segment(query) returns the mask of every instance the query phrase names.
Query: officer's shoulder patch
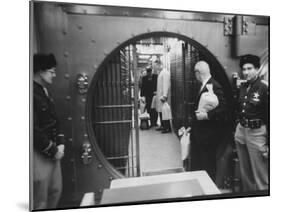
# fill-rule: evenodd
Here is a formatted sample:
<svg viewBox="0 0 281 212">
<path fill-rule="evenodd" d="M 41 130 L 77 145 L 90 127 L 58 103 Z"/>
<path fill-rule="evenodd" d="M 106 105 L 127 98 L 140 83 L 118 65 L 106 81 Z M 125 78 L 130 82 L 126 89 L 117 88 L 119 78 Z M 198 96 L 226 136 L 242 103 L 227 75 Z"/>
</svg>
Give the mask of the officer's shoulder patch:
<svg viewBox="0 0 281 212">
<path fill-rule="evenodd" d="M 268 86 L 268 82 L 265 80 L 261 80 L 261 82 L 267 86 Z"/>
</svg>

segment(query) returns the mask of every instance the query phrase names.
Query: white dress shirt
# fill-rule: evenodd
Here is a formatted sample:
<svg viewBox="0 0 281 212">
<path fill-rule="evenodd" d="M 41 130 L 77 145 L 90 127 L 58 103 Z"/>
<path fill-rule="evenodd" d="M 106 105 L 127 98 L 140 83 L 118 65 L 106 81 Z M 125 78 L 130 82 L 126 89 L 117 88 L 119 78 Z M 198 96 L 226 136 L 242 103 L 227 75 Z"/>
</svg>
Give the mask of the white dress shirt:
<svg viewBox="0 0 281 212">
<path fill-rule="evenodd" d="M 209 77 L 203 80 L 202 85 L 200 89 L 200 93 L 202 90 L 205 86 L 211 77 L 210 75 Z"/>
</svg>

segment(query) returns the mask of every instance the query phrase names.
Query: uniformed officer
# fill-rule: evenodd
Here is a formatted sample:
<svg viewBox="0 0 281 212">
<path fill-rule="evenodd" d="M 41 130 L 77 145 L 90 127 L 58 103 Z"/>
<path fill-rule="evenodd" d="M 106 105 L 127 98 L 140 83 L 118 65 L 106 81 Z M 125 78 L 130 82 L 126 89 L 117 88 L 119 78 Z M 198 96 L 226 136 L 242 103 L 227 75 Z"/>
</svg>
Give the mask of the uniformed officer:
<svg viewBox="0 0 281 212">
<path fill-rule="evenodd" d="M 53 54 L 35 54 L 33 58 L 33 70 L 34 74 L 33 83 L 33 151 L 33 199 L 34 203 L 33 205 L 34 209 L 45 209 L 56 208 L 62 191 L 62 179 L 60 161 L 64 155 L 64 135 L 60 133 L 59 123 L 52 98 L 46 88 L 46 85 L 52 84 L 52 80 L 56 75 L 55 69 L 57 64 Z"/>
<path fill-rule="evenodd" d="M 240 60 L 240 66 L 243 76 L 246 81 L 246 83 L 241 86 L 239 98 L 239 123 L 237 126 L 235 134 L 235 138 L 239 161 L 242 183 L 244 191 L 265 190 L 268 189 L 268 140 L 267 136 L 268 118 L 268 86 L 266 81 L 264 81 L 258 76 L 260 64 L 260 57 L 253 55 L 243 55 Z"/>
</svg>

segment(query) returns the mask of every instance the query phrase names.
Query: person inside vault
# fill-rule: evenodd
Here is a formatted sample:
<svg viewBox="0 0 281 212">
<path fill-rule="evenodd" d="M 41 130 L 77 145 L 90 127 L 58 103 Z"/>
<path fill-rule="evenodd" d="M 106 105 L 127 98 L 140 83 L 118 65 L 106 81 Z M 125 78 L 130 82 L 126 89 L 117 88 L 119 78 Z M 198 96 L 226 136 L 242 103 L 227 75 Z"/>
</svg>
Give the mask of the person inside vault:
<svg viewBox="0 0 281 212">
<path fill-rule="evenodd" d="M 149 66 L 146 70 L 147 75 L 142 78 L 141 91 L 140 96 L 141 94 L 141 100 L 140 98 L 141 103 L 144 102 L 145 102 L 145 109 L 143 110 L 146 110 L 150 117 L 151 127 L 152 127 L 156 126 L 157 122 L 157 113 L 155 109 L 156 108 L 151 108 L 153 96 L 156 91 L 157 85 L 157 75 L 152 73 L 152 68 L 150 67 Z"/>
<path fill-rule="evenodd" d="M 171 118 L 170 103 L 171 105 L 170 90 L 171 85 L 170 78 L 170 73 L 167 69 L 163 68 L 162 60 L 158 59 L 155 62 L 154 68 L 158 73 L 157 83 L 156 96 L 156 105 L 156 111 L 158 112 L 160 119 L 161 126 L 160 127 L 155 130 L 157 130 L 161 131 L 163 133 L 169 133 L 173 130 L 171 130 L 171 125 L 170 121 L 172 117 Z M 164 109 L 164 115 L 163 112 L 163 107 Z"/>
</svg>

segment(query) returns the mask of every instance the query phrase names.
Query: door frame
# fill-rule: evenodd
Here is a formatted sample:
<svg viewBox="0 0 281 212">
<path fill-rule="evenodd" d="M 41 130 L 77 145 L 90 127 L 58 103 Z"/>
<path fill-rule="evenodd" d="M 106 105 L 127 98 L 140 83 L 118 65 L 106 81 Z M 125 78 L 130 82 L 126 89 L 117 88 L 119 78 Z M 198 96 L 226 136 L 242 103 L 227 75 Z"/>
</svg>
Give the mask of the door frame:
<svg viewBox="0 0 281 212">
<path fill-rule="evenodd" d="M 94 132 L 91 119 L 92 112 L 93 99 L 92 97 L 94 90 L 96 84 L 102 71 L 106 65 L 111 59 L 119 50 L 128 46 L 135 43 L 136 41 L 152 37 L 166 37 L 177 38 L 182 40 L 187 41 L 197 48 L 205 55 L 209 55 L 209 61 L 213 62 L 219 65 L 219 70 L 215 70 L 216 74 L 220 76 L 221 80 L 218 80 L 221 84 L 225 91 L 227 101 L 231 106 L 232 102 L 232 89 L 231 85 L 224 68 L 213 53 L 211 52 L 204 46 L 193 39 L 181 34 L 165 31 L 154 31 L 156 32 L 151 32 L 138 35 L 126 41 L 118 46 L 109 54 L 107 56 L 100 65 L 97 69 L 97 71 L 93 77 L 88 90 L 87 95 L 88 100 L 86 106 L 86 127 L 89 134 L 89 140 L 93 146 L 94 151 L 98 158 L 106 169 L 115 177 L 120 178 L 124 178 L 124 176 L 117 171 L 106 159 L 100 149 L 96 140 L 97 139 Z"/>
</svg>

